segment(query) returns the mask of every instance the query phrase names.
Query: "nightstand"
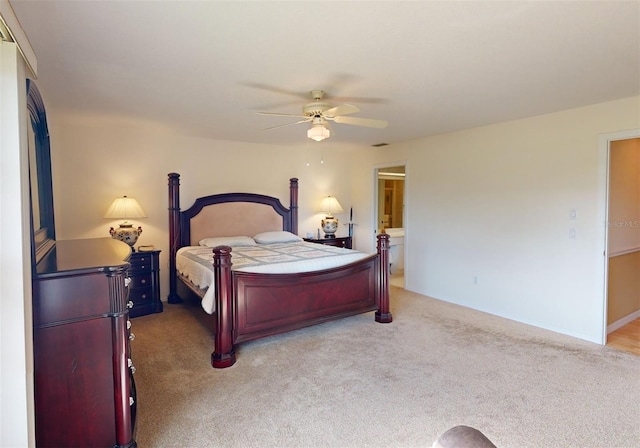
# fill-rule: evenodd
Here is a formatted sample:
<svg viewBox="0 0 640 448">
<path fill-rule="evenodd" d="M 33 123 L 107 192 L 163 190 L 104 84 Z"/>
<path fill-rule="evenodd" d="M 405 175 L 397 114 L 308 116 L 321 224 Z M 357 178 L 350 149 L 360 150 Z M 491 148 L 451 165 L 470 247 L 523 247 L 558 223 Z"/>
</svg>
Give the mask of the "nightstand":
<svg viewBox="0 0 640 448">
<path fill-rule="evenodd" d="M 333 238 L 304 238 L 304 241 L 314 243 L 333 246 L 340 247 L 348 249 L 352 249 L 352 237 L 335 237 Z"/>
<path fill-rule="evenodd" d="M 130 264 L 129 275 L 130 280 L 129 289 L 129 300 L 133 302 L 133 306 L 129 312 L 130 317 L 136 317 L 153 313 L 162 312 L 163 306 L 160 299 L 159 262 L 160 249 L 152 251 L 138 251 L 132 253 L 129 260 Z"/>
</svg>

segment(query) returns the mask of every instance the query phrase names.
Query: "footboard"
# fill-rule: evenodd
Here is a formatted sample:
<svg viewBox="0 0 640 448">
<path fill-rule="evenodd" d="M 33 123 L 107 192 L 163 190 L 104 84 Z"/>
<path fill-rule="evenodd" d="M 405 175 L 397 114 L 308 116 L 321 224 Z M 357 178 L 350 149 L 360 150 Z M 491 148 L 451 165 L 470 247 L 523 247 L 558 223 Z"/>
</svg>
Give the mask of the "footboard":
<svg viewBox="0 0 640 448">
<path fill-rule="evenodd" d="M 298 274 L 254 274 L 239 272 L 233 273 L 236 308 L 234 318 L 234 342 L 240 342 L 284 332 L 367 311 L 377 310 L 375 295 L 375 255 L 367 259 L 342 268 Z"/>
<path fill-rule="evenodd" d="M 216 281 L 216 310 L 215 348 L 212 354 L 212 366 L 216 368 L 229 367 L 235 363 L 234 344 L 280 333 L 348 316 L 375 310 L 375 321 L 387 324 L 393 320 L 389 309 L 388 235 L 382 233 L 378 238 L 378 253 L 367 258 L 344 267 L 315 272 L 292 274 L 260 274 L 231 271 L 231 249 L 225 246 L 214 248 L 214 270 Z"/>
</svg>

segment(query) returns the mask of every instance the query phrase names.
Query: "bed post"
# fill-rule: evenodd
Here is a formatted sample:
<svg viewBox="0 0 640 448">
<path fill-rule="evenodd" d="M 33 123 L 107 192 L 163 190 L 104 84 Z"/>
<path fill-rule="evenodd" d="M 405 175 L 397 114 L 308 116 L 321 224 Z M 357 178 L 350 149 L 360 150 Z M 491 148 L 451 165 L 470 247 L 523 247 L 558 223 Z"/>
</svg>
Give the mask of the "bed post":
<svg viewBox="0 0 640 448">
<path fill-rule="evenodd" d="M 168 303 L 181 303 L 182 300 L 177 293 L 176 253 L 181 243 L 180 212 L 179 194 L 180 176 L 178 173 L 168 173 L 168 184 L 169 188 L 168 193 L 169 209 L 169 281 L 170 289 L 168 297 Z"/>
<path fill-rule="evenodd" d="M 291 228 L 290 230 L 292 233 L 297 235 L 298 231 L 298 178 L 290 178 L 290 200 L 291 222 Z"/>
<path fill-rule="evenodd" d="M 376 293 L 378 305 L 378 309 L 375 313 L 375 321 L 381 323 L 388 323 L 392 322 L 392 315 L 389 308 L 389 260 L 388 256 L 389 246 L 389 235 L 385 233 L 379 233 L 377 237 L 378 264 L 376 268 L 379 274 L 376 286 Z"/>
<path fill-rule="evenodd" d="M 213 249 L 213 260 L 215 288 L 215 312 L 216 316 L 215 343 L 214 351 L 211 355 L 211 363 L 214 368 L 225 368 L 231 366 L 235 363 L 236 359 L 235 353 L 233 349 L 233 297 L 231 267 L 231 247 L 225 246 L 218 246 Z"/>
</svg>

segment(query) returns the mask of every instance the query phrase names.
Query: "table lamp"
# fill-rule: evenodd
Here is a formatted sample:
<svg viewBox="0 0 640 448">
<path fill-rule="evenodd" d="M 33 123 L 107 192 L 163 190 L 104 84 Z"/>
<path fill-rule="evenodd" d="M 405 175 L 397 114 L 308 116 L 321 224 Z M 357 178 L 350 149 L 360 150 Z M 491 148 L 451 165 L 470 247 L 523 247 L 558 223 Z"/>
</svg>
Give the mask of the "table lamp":
<svg viewBox="0 0 640 448">
<path fill-rule="evenodd" d="M 123 196 L 115 199 L 104 216 L 104 218 L 111 219 L 121 219 L 125 220 L 120 225 L 118 229 L 111 227 L 109 232 L 113 238 L 124 242 L 133 247 L 142 231 L 142 227 L 133 228 L 132 224 L 128 222 L 128 218 L 146 218 L 146 214 L 139 204 L 134 198 Z"/>
<path fill-rule="evenodd" d="M 325 238 L 335 238 L 335 234 L 337 230 L 338 226 L 338 219 L 333 216 L 334 213 L 340 213 L 344 211 L 336 198 L 331 196 L 326 196 L 322 201 L 320 207 L 320 211 L 327 215 L 321 222 L 321 226 L 325 234 Z"/>
</svg>

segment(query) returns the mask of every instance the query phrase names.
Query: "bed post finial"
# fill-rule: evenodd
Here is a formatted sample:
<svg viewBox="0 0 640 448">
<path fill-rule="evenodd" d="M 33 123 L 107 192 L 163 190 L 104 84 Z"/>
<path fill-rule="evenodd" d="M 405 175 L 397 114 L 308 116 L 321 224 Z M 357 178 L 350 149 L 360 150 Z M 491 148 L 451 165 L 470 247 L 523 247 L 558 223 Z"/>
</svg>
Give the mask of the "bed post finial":
<svg viewBox="0 0 640 448">
<path fill-rule="evenodd" d="M 168 192 L 169 228 L 169 275 L 170 291 L 167 299 L 169 303 L 181 303 L 182 300 L 177 293 L 176 253 L 181 243 L 180 212 L 179 194 L 180 176 L 178 173 L 168 173 Z"/>
<path fill-rule="evenodd" d="M 378 263 L 377 269 L 379 273 L 378 280 L 376 287 L 376 295 L 378 303 L 378 309 L 375 313 L 375 321 L 381 323 L 388 323 L 392 322 L 392 315 L 389 308 L 389 249 L 390 238 L 388 234 L 384 233 L 377 234 L 377 241 Z"/>
<path fill-rule="evenodd" d="M 298 231 L 298 178 L 290 178 L 290 199 L 291 221 L 291 232 L 297 235 Z"/>
</svg>

